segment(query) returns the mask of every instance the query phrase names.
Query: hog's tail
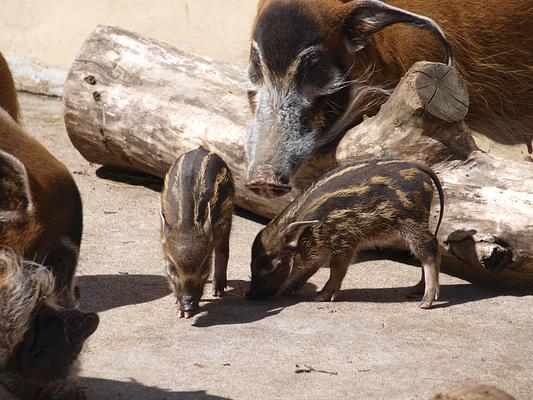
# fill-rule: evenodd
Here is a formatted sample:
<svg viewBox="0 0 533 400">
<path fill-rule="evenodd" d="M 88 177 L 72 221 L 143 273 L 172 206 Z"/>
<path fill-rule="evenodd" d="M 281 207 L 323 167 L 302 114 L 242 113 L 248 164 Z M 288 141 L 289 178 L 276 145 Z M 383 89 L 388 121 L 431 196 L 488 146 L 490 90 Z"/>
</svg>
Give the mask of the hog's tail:
<svg viewBox="0 0 533 400">
<path fill-rule="evenodd" d="M 434 236 L 435 237 L 437 236 L 444 214 L 444 194 L 441 182 L 437 175 L 431 168 L 421 164 L 416 164 L 419 169 L 429 175 L 436 187 L 438 192 L 440 204 L 440 210 L 439 217 L 435 231 Z"/>
</svg>

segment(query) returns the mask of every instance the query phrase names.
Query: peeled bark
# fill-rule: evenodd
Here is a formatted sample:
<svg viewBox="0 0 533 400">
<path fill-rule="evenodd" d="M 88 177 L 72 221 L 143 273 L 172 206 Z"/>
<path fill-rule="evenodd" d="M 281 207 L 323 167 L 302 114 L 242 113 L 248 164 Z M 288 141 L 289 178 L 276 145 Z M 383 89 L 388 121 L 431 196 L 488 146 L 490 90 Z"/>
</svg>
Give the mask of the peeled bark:
<svg viewBox="0 0 533 400">
<path fill-rule="evenodd" d="M 533 288 L 533 163 L 497 159 L 478 150 L 472 138 L 472 131 L 462 122 L 468 108 L 468 95 L 463 81 L 452 68 L 437 63 L 418 63 L 414 65 L 376 116 L 368 119 L 346 134 L 337 149 L 337 154 L 321 154 L 308 161 L 292 180 L 293 192 L 280 198 L 265 199 L 255 195 L 244 187 L 246 161 L 243 146 L 251 115 L 246 97 L 244 72 L 238 68 L 182 52 L 166 45 L 117 28 L 98 27 L 84 44 L 70 71 L 64 91 L 66 128 L 73 144 L 87 160 L 99 164 L 143 171 L 161 177 L 178 156 L 201 145 L 219 154 L 232 170 L 235 180 L 238 205 L 262 216 L 271 217 L 289 203 L 307 183 L 335 165 L 363 158 L 389 157 L 415 160 L 433 166 L 443 182 L 447 201 L 444 221 L 439 233 L 440 242 L 446 241 L 442 271 L 473 281 L 504 287 Z"/>
</svg>

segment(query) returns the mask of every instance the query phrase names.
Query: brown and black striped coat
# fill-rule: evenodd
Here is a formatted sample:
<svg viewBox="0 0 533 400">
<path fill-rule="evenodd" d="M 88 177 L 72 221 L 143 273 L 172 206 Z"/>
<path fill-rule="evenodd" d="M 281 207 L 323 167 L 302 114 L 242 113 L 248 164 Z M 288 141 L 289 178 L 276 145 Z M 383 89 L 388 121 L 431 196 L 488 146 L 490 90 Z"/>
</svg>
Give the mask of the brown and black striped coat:
<svg viewBox="0 0 533 400">
<path fill-rule="evenodd" d="M 252 274 L 251 297 L 261 297 L 298 290 L 319 267 L 325 264 L 330 264 L 332 276 L 317 299 L 322 300 L 332 300 L 339 289 L 347 267 L 358 248 L 404 239 L 414 254 L 422 263 L 426 274 L 426 289 L 432 291 L 424 297 L 423 307 L 429 307 L 438 292 L 438 270 L 439 260 L 438 247 L 434 236 L 429 230 L 429 218 L 433 192 L 432 180 L 436 184 L 443 207 L 442 188 L 436 175 L 427 167 L 403 161 L 383 160 L 353 164 L 334 169 L 305 190 L 282 212 L 257 235 L 252 251 Z"/>
<path fill-rule="evenodd" d="M 234 187 L 231 171 L 219 156 L 200 147 L 178 158 L 167 174 L 162 195 L 162 205 L 161 209 L 162 225 L 161 233 L 164 253 L 167 263 L 167 272 L 171 286 L 179 302 L 182 315 L 186 316 L 198 308 L 198 304 L 203 292 L 203 287 L 210 271 L 212 253 L 215 252 L 215 270 L 213 291 L 215 296 L 221 296 L 226 286 L 226 271 L 229 252 L 229 241 L 234 203 Z"/>
</svg>

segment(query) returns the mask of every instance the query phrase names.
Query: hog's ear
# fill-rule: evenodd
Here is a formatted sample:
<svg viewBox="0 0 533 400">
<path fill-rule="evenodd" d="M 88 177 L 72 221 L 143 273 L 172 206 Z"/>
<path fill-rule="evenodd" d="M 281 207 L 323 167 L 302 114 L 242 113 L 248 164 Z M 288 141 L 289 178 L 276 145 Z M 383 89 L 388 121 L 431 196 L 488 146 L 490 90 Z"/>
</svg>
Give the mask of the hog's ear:
<svg viewBox="0 0 533 400">
<path fill-rule="evenodd" d="M 204 233 L 209 237 L 212 235 L 212 230 L 211 211 L 211 207 L 209 201 L 207 204 L 207 210 L 206 219 L 203 226 Z"/>
<path fill-rule="evenodd" d="M 32 202 L 28 175 L 25 166 L 15 157 L 6 152 L 0 150 L 0 224 L 15 224 L 19 223 L 27 218 L 31 212 L 33 207 Z"/>
<path fill-rule="evenodd" d="M 171 229 L 170 225 L 168 223 L 165 218 L 162 207 L 160 207 L 159 211 L 160 215 L 161 225 L 165 234 L 166 235 L 168 235 L 170 233 Z"/>
<path fill-rule="evenodd" d="M 443 46 L 446 52 L 446 64 L 451 65 L 453 61 L 453 53 L 451 44 L 446 38 L 441 28 L 431 19 L 385 3 L 377 0 L 353 0 L 343 5 L 346 16 L 343 28 L 343 33 L 346 44 L 350 51 L 355 52 L 365 47 L 370 37 L 388 26 L 399 23 L 404 23 L 414 27 L 431 31 L 439 40 Z"/>
<path fill-rule="evenodd" d="M 319 222 L 318 220 L 314 220 L 310 221 L 304 221 L 294 222 L 290 224 L 284 229 L 280 232 L 279 236 L 282 243 L 284 243 L 284 247 L 288 249 L 296 249 L 297 247 L 298 241 L 301 235 L 306 228 Z"/>
<path fill-rule="evenodd" d="M 259 0 L 257 7 L 257 13 L 259 13 L 269 1 L 270 0 Z"/>
</svg>

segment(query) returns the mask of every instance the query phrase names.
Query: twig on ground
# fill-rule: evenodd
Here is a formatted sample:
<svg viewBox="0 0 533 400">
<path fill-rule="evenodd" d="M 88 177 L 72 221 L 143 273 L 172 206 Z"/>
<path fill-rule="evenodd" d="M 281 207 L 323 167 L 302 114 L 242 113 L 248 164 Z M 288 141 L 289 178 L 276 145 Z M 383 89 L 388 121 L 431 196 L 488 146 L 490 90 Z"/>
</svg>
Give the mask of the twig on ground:
<svg viewBox="0 0 533 400">
<path fill-rule="evenodd" d="M 331 371 L 315 369 L 316 368 L 307 365 L 299 366 L 297 363 L 295 373 L 297 374 L 314 372 L 327 374 L 332 375 L 337 375 L 339 374 L 335 371 Z"/>
</svg>

